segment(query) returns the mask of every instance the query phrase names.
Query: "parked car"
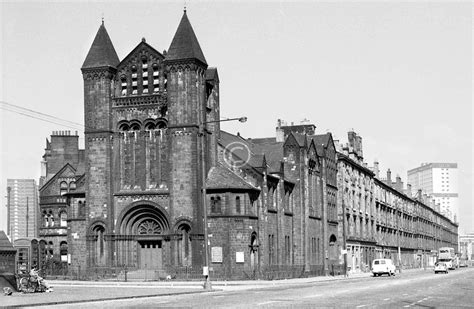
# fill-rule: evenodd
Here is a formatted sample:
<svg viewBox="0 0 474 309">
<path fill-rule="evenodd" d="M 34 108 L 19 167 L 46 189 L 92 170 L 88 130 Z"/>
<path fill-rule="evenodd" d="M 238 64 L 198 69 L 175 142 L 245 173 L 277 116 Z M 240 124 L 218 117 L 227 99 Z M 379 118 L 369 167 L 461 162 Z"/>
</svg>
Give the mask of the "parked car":
<svg viewBox="0 0 474 309">
<path fill-rule="evenodd" d="M 459 263 L 459 267 L 468 267 L 468 265 L 467 260 L 460 260 Z"/>
<path fill-rule="evenodd" d="M 374 259 L 372 263 L 372 272 L 374 277 L 379 276 L 383 274 L 387 274 L 389 276 L 395 276 L 395 272 L 396 268 L 391 259 Z"/>
<path fill-rule="evenodd" d="M 434 269 L 434 273 L 442 272 L 446 274 L 448 273 L 449 265 L 447 263 L 443 262 L 437 262 L 435 265 Z"/>
</svg>

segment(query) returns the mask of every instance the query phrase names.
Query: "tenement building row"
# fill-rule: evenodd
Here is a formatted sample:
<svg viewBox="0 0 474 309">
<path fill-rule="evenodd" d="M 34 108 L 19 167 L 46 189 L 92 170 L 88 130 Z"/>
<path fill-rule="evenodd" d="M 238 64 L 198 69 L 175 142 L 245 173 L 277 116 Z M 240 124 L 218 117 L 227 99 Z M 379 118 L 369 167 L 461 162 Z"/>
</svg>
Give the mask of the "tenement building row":
<svg viewBox="0 0 474 309">
<path fill-rule="evenodd" d="M 369 268 L 374 258 L 391 258 L 398 266 L 407 268 L 431 266 L 435 263 L 438 247 L 454 247 L 457 253 L 458 224 L 438 212 L 429 200 L 419 192 L 415 195 L 410 192 L 410 184 L 405 191 L 400 177 L 396 176 L 396 181 L 392 182 L 391 172 L 389 168 L 385 179 L 379 177 L 378 161 L 370 169 L 367 164 L 363 162 L 362 138 L 354 132 L 348 132 L 348 143 L 344 145 L 338 145 L 338 188 L 339 216 L 342 222 L 339 235 L 346 238 L 347 260 L 347 266 L 353 271 L 363 271 Z"/>
<path fill-rule="evenodd" d="M 457 225 L 439 214 L 418 198 L 405 193 L 390 180 L 382 181 L 374 170 L 367 167 L 362 160 L 362 139 L 353 132 L 349 132 L 349 145 L 341 148 L 330 133 L 317 134 L 314 124 L 286 125 L 278 121 L 275 136 L 266 138 L 247 138 L 220 130 L 219 72 L 208 65 L 185 11 L 167 52 L 161 53 L 143 39 L 120 61 L 104 25 L 100 26 L 82 67 L 84 83 L 85 149 L 78 149 L 78 136 L 56 131 L 47 142 L 40 198 L 41 222 L 37 252 L 47 252 L 37 259 L 40 265 L 59 265 L 71 275 L 122 273 L 125 268 L 130 276 L 150 275 L 149 269 L 155 277 L 201 277 L 207 251 L 211 276 L 223 278 L 277 278 L 342 273 L 347 265 L 353 271 L 362 271 L 376 257 L 389 256 L 408 267 L 419 267 L 439 245 L 456 246 Z"/>
</svg>

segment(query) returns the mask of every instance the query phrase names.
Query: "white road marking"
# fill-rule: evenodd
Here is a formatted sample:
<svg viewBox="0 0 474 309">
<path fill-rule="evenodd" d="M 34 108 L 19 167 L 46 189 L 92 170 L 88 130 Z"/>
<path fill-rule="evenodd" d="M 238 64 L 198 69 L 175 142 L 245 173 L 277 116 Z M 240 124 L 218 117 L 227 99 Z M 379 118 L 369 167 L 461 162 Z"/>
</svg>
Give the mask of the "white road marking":
<svg viewBox="0 0 474 309">
<path fill-rule="evenodd" d="M 403 307 L 407 308 L 411 306 L 410 305 L 406 305 Z"/>
<path fill-rule="evenodd" d="M 366 306 L 368 305 L 358 305 L 360 306 L 356 306 L 356 308 L 361 308 Z"/>
<path fill-rule="evenodd" d="M 424 300 L 418 300 L 417 303 L 419 303 L 423 301 Z"/>
<path fill-rule="evenodd" d="M 386 299 L 383 300 L 386 301 L 390 300 L 390 298 L 386 298 Z"/>
<path fill-rule="evenodd" d="M 406 296 L 409 294 L 406 293 L 401 295 Z"/>
<path fill-rule="evenodd" d="M 318 294 L 314 294 L 316 295 L 308 295 L 300 298 L 312 298 L 319 297 L 322 295 Z"/>
</svg>

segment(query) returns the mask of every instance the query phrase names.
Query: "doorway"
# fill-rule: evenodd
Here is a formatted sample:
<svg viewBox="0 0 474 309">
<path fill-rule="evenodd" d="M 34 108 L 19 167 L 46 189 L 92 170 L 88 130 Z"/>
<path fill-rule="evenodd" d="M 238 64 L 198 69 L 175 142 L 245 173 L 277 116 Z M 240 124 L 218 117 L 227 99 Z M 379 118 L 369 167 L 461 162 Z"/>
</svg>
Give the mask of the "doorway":
<svg viewBox="0 0 474 309">
<path fill-rule="evenodd" d="M 137 244 L 139 244 L 139 262 L 140 260 L 139 267 L 141 269 L 161 269 L 162 265 L 162 240 L 156 240 L 154 241 L 141 241 Z"/>
</svg>

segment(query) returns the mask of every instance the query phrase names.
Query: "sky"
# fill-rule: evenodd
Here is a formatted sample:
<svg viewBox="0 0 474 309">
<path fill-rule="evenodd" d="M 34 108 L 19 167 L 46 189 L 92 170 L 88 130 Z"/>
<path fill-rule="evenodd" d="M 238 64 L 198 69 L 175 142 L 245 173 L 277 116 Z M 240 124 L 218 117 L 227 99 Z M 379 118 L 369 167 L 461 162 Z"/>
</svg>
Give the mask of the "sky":
<svg viewBox="0 0 474 309">
<path fill-rule="evenodd" d="M 370 166 L 378 159 L 383 175 L 389 167 L 394 178 L 398 173 L 406 183 L 406 172 L 424 162 L 457 162 L 459 167 L 460 232 L 474 232 L 473 181 L 472 36 L 472 7 L 470 2 L 386 1 L 325 1 L 282 2 L 272 1 L 192 1 L 186 0 L 187 13 L 209 66 L 217 67 L 219 72 L 221 116 L 230 118 L 244 116 L 249 120 L 245 123 L 222 123 L 221 129 L 247 137 L 274 137 L 277 118 L 297 124 L 306 119 L 317 126 L 317 133 L 331 132 L 336 139 L 347 142 L 347 132 L 352 129 L 362 136 L 364 157 Z M 183 13 L 184 1 L 167 2 L 163 1 L 20 1 L 10 2 L 0 0 L 0 100 L 49 115 L 76 123 L 83 123 L 83 82 L 80 69 L 103 18 L 118 55 L 121 60 L 145 37 L 147 42 L 160 52 L 168 49 Z M 74 129 L 0 109 L 0 230 L 6 230 L 6 178 L 39 178 L 41 161 L 46 142 L 53 131 Z M 84 134 L 79 127 L 81 148 Z"/>
</svg>

